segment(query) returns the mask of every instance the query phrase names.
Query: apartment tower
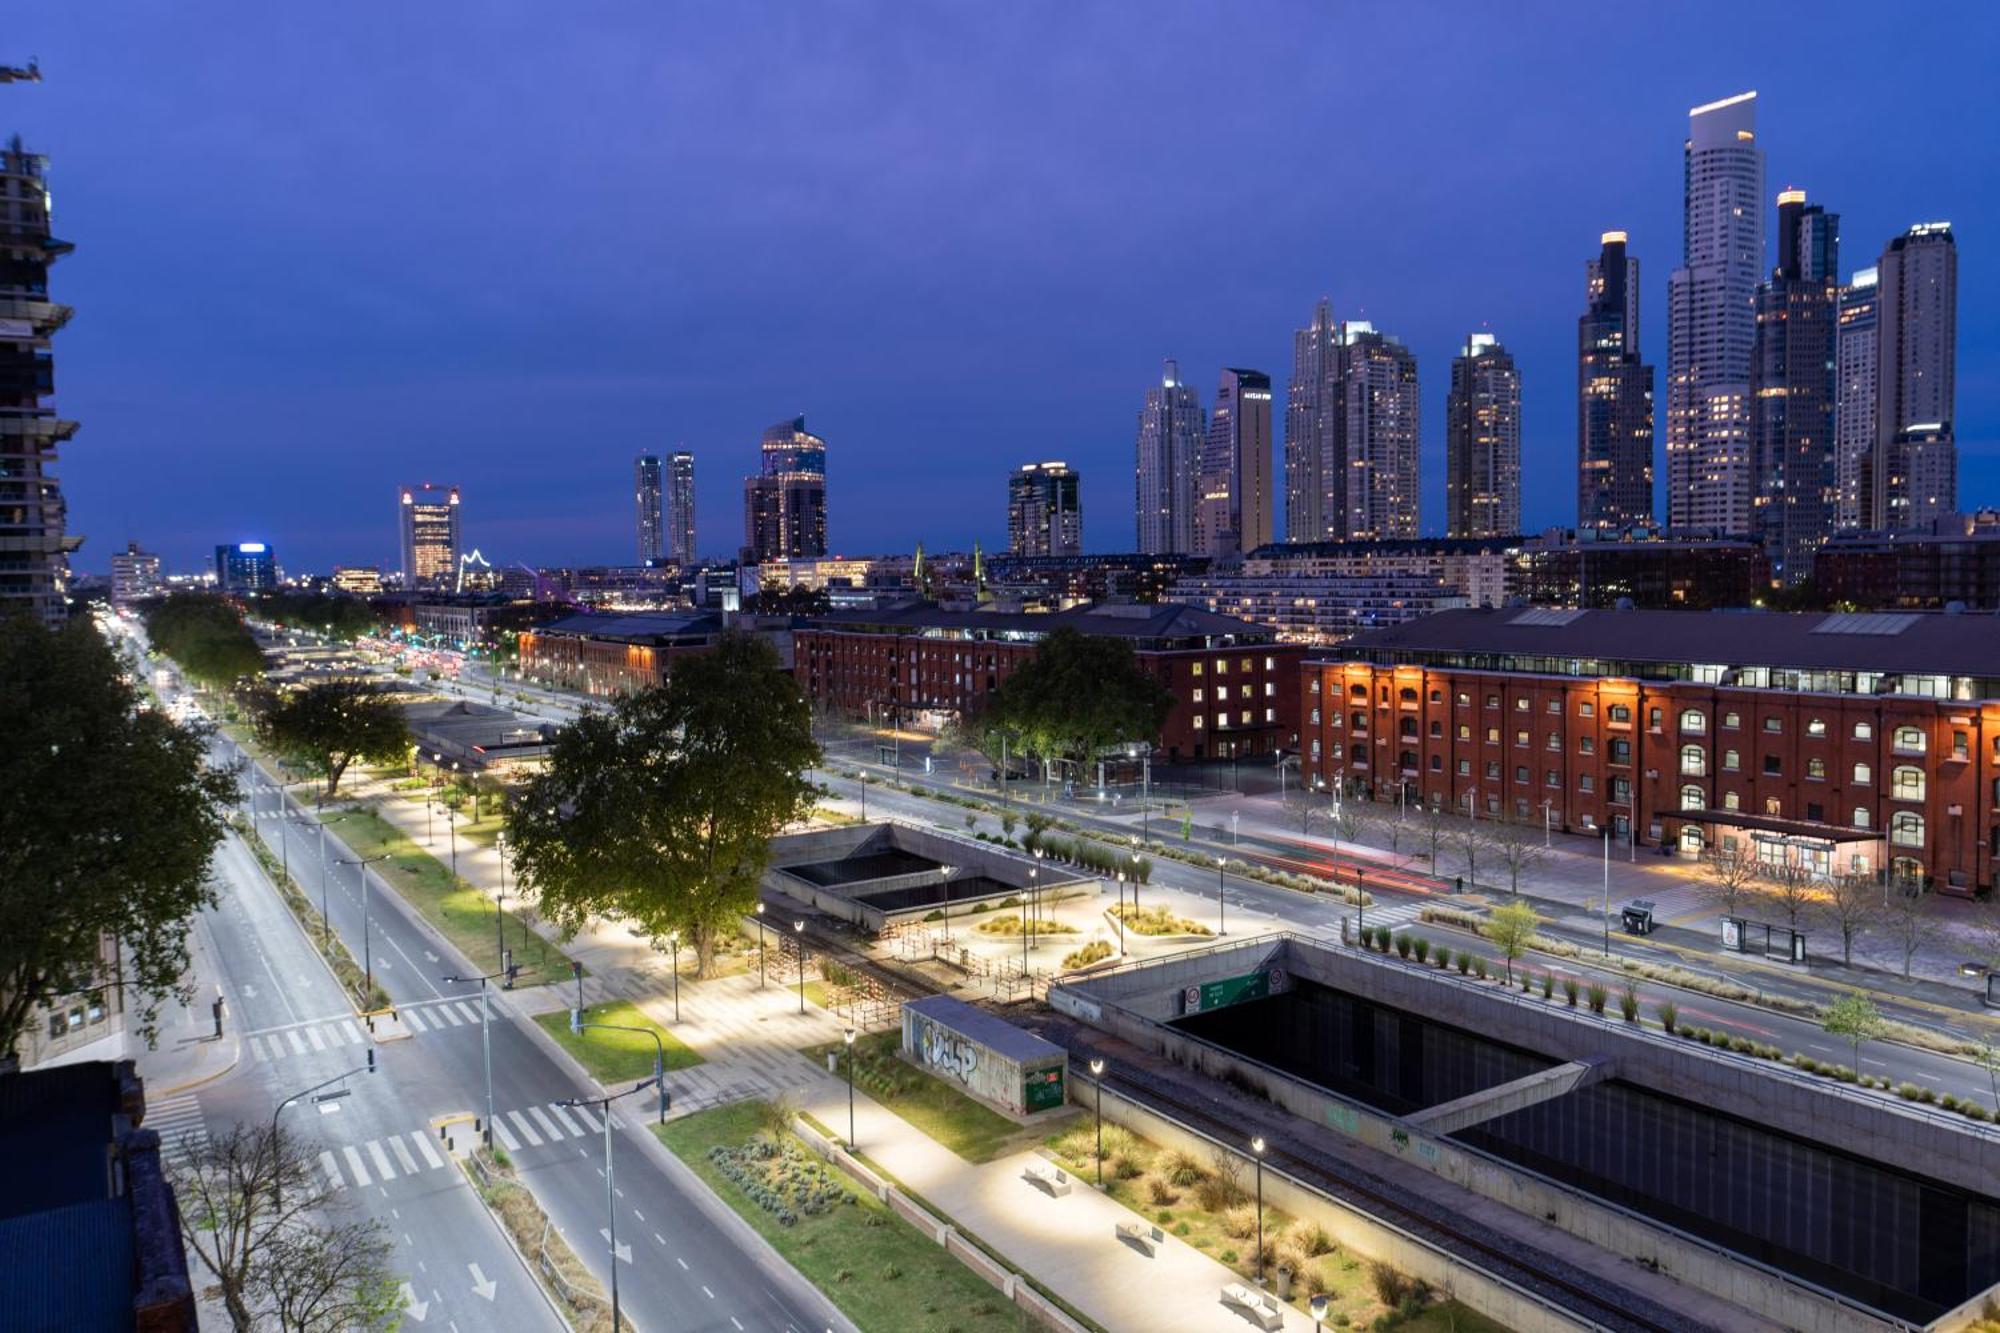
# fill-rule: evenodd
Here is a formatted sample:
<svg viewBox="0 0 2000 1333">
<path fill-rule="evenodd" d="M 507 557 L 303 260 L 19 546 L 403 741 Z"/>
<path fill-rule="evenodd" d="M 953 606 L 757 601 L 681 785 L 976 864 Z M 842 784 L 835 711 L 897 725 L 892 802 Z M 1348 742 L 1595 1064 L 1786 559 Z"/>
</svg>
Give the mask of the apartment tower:
<svg viewBox="0 0 2000 1333">
<path fill-rule="evenodd" d="M 1639 261 L 1629 255 L 1627 232 L 1616 230 L 1602 233 L 1600 255 L 1588 261 L 1586 309 L 1578 324 L 1578 528 L 1615 532 L 1654 523 L 1654 369 L 1640 360 Z"/>
<path fill-rule="evenodd" d="M 1269 543 L 1273 539 L 1272 437 L 1271 379 L 1261 371 L 1230 368 L 1222 371 L 1201 454 L 1196 551 L 1217 558 L 1230 558 Z"/>
<path fill-rule="evenodd" d="M 1838 508 L 1839 480 L 1833 421 L 1837 394 L 1838 216 L 1808 203 L 1804 190 L 1787 189 L 1777 199 L 1778 260 L 1769 280 L 1758 289 L 1756 355 L 1753 365 L 1752 436 L 1757 485 L 1754 507 L 1755 526 L 1770 558 L 1774 576 L 1789 586 L 1809 578 L 1813 554 L 1832 533 Z"/>
<path fill-rule="evenodd" d="M 761 442 L 760 473 L 744 481 L 745 525 L 745 554 L 750 561 L 824 556 L 827 550 L 826 481 L 826 442 L 808 431 L 803 415 L 766 429 Z"/>
<path fill-rule="evenodd" d="M 1339 449 L 1341 362 L 1338 326 L 1333 321 L 1330 300 L 1318 301 L 1310 325 L 1294 332 L 1294 366 L 1288 390 L 1285 426 L 1286 541 L 1294 543 L 1337 540 L 1344 534 L 1344 468 Z"/>
<path fill-rule="evenodd" d="M 1340 441 L 1343 463 L 1344 540 L 1413 539 L 1419 532 L 1419 403 L 1417 369 L 1414 357 L 1400 341 L 1378 331 L 1365 321 L 1345 321 L 1340 325 L 1341 381 Z"/>
<path fill-rule="evenodd" d="M 1878 268 L 1858 269 L 1839 291 L 1836 345 L 1835 451 L 1839 498 L 1834 526 L 1839 530 L 1866 529 L 1871 523 L 1864 482 L 1875 447 L 1878 408 L 1877 395 Z"/>
<path fill-rule="evenodd" d="M 1472 333 L 1452 364 L 1447 403 L 1447 521 L 1449 537 L 1490 537 L 1512 535 L 1520 531 L 1521 409 L 1519 375 L 1513 358 L 1492 334 Z"/>
<path fill-rule="evenodd" d="M 1137 541 L 1139 552 L 1150 554 L 1198 554 L 1195 519 L 1198 476 L 1207 424 L 1197 391 L 1181 381 L 1175 360 L 1166 360 L 1160 382 L 1148 388 L 1138 419 L 1135 466 Z"/>
<path fill-rule="evenodd" d="M 399 489 L 398 520 L 403 585 L 404 590 L 455 591 L 461 550 L 460 489 L 428 482 Z"/>
<path fill-rule="evenodd" d="M 696 564 L 696 545 L 694 455 L 684 450 L 671 453 L 666 460 L 664 513 L 665 517 L 665 557 L 683 568 Z"/>
<path fill-rule="evenodd" d="M 1877 410 L 1876 444 L 1868 476 L 1870 526 L 1878 530 L 1918 529 L 1955 511 L 1957 462 L 1954 430 L 1957 255 L 1949 221 L 1915 225 L 1889 243 L 1878 261 Z"/>
<path fill-rule="evenodd" d="M 661 460 L 657 455 L 645 454 L 635 458 L 634 468 L 637 550 L 640 565 L 652 565 L 659 562 L 664 550 L 663 477 Z"/>
<path fill-rule="evenodd" d="M 1082 554 L 1079 475 L 1063 461 L 1024 464 L 1008 478 L 1008 528 L 1010 553 L 1017 556 L 1074 556 Z"/>
</svg>

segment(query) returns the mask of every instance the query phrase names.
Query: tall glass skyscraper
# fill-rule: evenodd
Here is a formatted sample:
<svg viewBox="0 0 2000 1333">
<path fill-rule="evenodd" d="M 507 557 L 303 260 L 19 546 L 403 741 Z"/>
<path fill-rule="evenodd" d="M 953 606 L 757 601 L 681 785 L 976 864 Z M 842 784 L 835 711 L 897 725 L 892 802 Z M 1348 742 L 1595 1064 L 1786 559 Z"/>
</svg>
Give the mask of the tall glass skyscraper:
<svg viewBox="0 0 2000 1333">
<path fill-rule="evenodd" d="M 1756 356 L 1753 366 L 1753 455 L 1757 479 L 1753 516 L 1777 577 L 1790 586 L 1810 576 L 1813 555 L 1832 533 L 1839 502 L 1839 481 L 1834 429 L 1838 303 L 1838 216 L 1808 203 L 1803 190 L 1787 189 L 1777 200 L 1778 263 L 1756 297 Z"/>
<path fill-rule="evenodd" d="M 1587 262 L 1587 302 L 1578 327 L 1578 528 L 1613 532 L 1654 523 L 1654 370 L 1641 361 L 1639 338 L 1639 261 L 1627 254 L 1628 236 L 1623 230 L 1602 233 L 1600 255 Z"/>
<path fill-rule="evenodd" d="M 1521 410 L 1519 373 L 1512 357 L 1492 334 L 1471 334 L 1452 364 L 1447 403 L 1447 535 L 1451 537 L 1487 537 L 1513 535 L 1520 531 Z"/>
<path fill-rule="evenodd" d="M 696 561 L 695 482 L 693 453 L 684 450 L 672 453 L 667 460 L 665 510 L 666 537 L 665 556 L 682 567 L 692 566 Z"/>
<path fill-rule="evenodd" d="M 1182 382 L 1175 360 L 1166 360 L 1160 383 L 1148 388 L 1138 419 L 1135 477 L 1138 550 L 1150 554 L 1197 554 L 1195 519 L 1198 475 L 1206 425 L 1205 416 L 1196 390 Z"/>
<path fill-rule="evenodd" d="M 1310 325 L 1294 333 L 1294 366 L 1289 386 L 1285 422 L 1286 541 L 1297 543 L 1340 539 L 1344 534 L 1344 468 L 1339 449 L 1341 359 L 1338 328 L 1333 319 L 1330 300 L 1318 301 Z"/>
<path fill-rule="evenodd" d="M 1919 528 L 1956 511 L 1955 362 L 1957 255 L 1949 221 L 1915 225 L 1889 243 L 1879 261 L 1878 369 L 1876 446 L 1869 472 L 1871 526 L 1881 531 Z"/>
<path fill-rule="evenodd" d="M 459 488 L 427 483 L 400 488 L 398 512 L 403 588 L 448 591 L 456 589 L 461 543 Z"/>
<path fill-rule="evenodd" d="M 1345 540 L 1415 538 L 1419 530 L 1419 402 L 1417 368 L 1413 355 L 1399 340 L 1377 331 L 1368 322 L 1344 321 L 1340 327 L 1342 368 L 1341 439 L 1344 467 Z"/>
<path fill-rule="evenodd" d="M 661 459 L 655 455 L 647 454 L 636 457 L 634 466 L 635 508 L 638 559 L 641 566 L 658 563 L 664 551 L 663 528 L 664 520 L 662 499 L 663 493 Z"/>
<path fill-rule="evenodd" d="M 1261 371 L 1231 368 L 1223 370 L 1201 453 L 1196 543 L 1197 552 L 1215 557 L 1231 557 L 1271 542 L 1273 525 L 1271 410 L 1271 379 Z"/>
<path fill-rule="evenodd" d="M 1750 437 L 1752 364 L 1755 351 L 1755 296 L 1763 271 L 1764 156 L 1755 138 L 1756 93 L 1748 92 L 1693 108 L 1684 153 L 1684 262 L 1669 282 L 1669 366 L 1667 419 L 1668 524 L 1671 528 L 1745 535 L 1751 532 L 1755 477 Z"/>
<path fill-rule="evenodd" d="M 1024 464 L 1010 476 L 1008 490 L 1008 525 L 1010 553 L 1017 556 L 1073 556 L 1082 554 L 1079 475 L 1063 461 Z"/>
<path fill-rule="evenodd" d="M 1839 495 L 1835 525 L 1840 530 L 1862 529 L 1871 525 L 1864 480 L 1875 445 L 1877 422 L 1877 390 L 1878 270 L 1873 266 L 1856 271 L 1839 293 L 1836 350 L 1835 453 Z"/>
<path fill-rule="evenodd" d="M 757 562 L 772 559 L 823 556 L 827 552 L 826 475 L 826 441 L 807 430 L 804 416 L 769 427 L 761 439 L 761 473 L 744 481 L 746 557 Z"/>
</svg>

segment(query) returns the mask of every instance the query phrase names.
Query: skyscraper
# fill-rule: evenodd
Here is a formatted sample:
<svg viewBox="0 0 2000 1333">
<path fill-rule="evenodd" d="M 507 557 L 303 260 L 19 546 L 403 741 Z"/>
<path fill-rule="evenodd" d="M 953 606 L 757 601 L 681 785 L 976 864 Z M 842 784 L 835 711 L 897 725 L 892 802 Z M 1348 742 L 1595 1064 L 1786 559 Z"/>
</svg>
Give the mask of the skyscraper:
<svg viewBox="0 0 2000 1333">
<path fill-rule="evenodd" d="M 1271 380 L 1263 371 L 1230 368 L 1223 370 L 1202 447 L 1198 488 L 1196 551 L 1215 557 L 1235 556 L 1271 542 L 1273 525 L 1271 410 Z"/>
<path fill-rule="evenodd" d="M 1010 554 L 1021 556 L 1072 556 L 1081 554 L 1081 522 L 1078 474 L 1062 461 L 1024 464 L 1010 476 L 1008 487 L 1008 526 Z"/>
<path fill-rule="evenodd" d="M 1520 532 L 1521 411 L 1519 375 L 1513 358 L 1492 334 L 1471 334 L 1453 363 L 1447 401 L 1447 524 L 1449 537 L 1487 537 L 1512 535 Z"/>
<path fill-rule="evenodd" d="M 1757 293 L 1752 426 L 1753 459 L 1757 483 L 1753 517 L 1776 576 L 1789 586 L 1809 577 L 1814 552 L 1831 534 L 1838 505 L 1838 472 L 1834 435 L 1836 376 L 1838 216 L 1807 202 L 1804 190 L 1787 189 L 1777 199 L 1778 263 Z"/>
<path fill-rule="evenodd" d="M 1691 109 L 1684 155 L 1684 265 L 1670 276 L 1667 430 L 1668 522 L 1671 528 L 1747 535 L 1752 527 L 1754 469 L 1750 440 L 1752 362 L 1755 349 L 1755 293 L 1762 276 L 1764 157 L 1755 140 L 1755 92 L 1748 92 Z"/>
<path fill-rule="evenodd" d="M 746 556 L 753 561 L 826 555 L 826 442 L 806 429 L 804 416 L 800 416 L 767 429 L 761 441 L 761 473 L 744 481 Z"/>
<path fill-rule="evenodd" d="M 1587 262 L 1587 300 L 1578 331 L 1578 528 L 1617 531 L 1653 523 L 1654 370 L 1640 360 L 1639 261 L 1627 254 L 1627 232 L 1609 230 L 1601 235 L 1601 255 Z"/>
<path fill-rule="evenodd" d="M 1337 327 L 1333 321 L 1330 300 L 1318 301 L 1310 325 L 1294 333 L 1294 363 L 1288 394 L 1285 424 L 1286 540 L 1294 543 L 1339 539 L 1344 531 L 1344 470 L 1339 452 L 1341 361 Z"/>
<path fill-rule="evenodd" d="M 456 586 L 460 552 L 460 494 L 458 488 L 427 483 L 399 490 L 399 529 L 403 586 L 406 590 L 417 589 L 452 591 Z"/>
<path fill-rule="evenodd" d="M 1197 554 L 1195 517 L 1198 473 L 1205 434 L 1205 417 L 1197 392 L 1180 380 L 1176 361 L 1166 360 L 1160 384 L 1148 388 L 1138 419 L 1136 447 L 1136 505 L 1138 550 L 1151 554 Z"/>
<path fill-rule="evenodd" d="M 52 470 L 58 446 L 73 437 L 77 423 L 58 419 L 49 398 L 54 393 L 51 337 L 70 319 L 72 308 L 48 300 L 48 267 L 74 247 L 52 236 L 45 158 L 25 149 L 17 134 L 0 153 L 0 196 L 9 201 L 0 210 L 0 355 L 0 511 L 7 515 L 4 533 L 0 533 L 0 611 L 22 608 L 53 626 L 66 618 L 64 592 L 68 574 L 68 555 L 81 541 L 66 534 L 66 507 Z"/>
<path fill-rule="evenodd" d="M 1863 483 L 1875 445 L 1877 422 L 1877 391 L 1878 269 L 1871 267 L 1856 271 L 1839 293 L 1836 350 L 1835 454 L 1839 496 L 1835 527 L 1845 530 L 1869 527 L 1870 516 Z"/>
<path fill-rule="evenodd" d="M 679 566 L 688 567 L 696 563 L 696 538 L 694 456 L 690 451 L 675 451 L 667 459 L 665 512 L 666 530 L 665 555 Z"/>
<path fill-rule="evenodd" d="M 1370 540 L 1415 537 L 1419 530 L 1419 399 L 1415 358 L 1400 341 L 1377 331 L 1366 321 L 1343 321 L 1340 326 L 1342 370 L 1341 446 L 1344 458 L 1345 540 Z"/>
<path fill-rule="evenodd" d="M 142 550 L 136 541 L 130 541 L 125 551 L 114 553 L 111 558 L 111 597 L 114 604 L 122 606 L 160 593 L 163 589 L 160 556 Z"/>
<path fill-rule="evenodd" d="M 664 551 L 664 520 L 662 502 L 662 471 L 660 458 L 656 455 L 644 454 L 635 458 L 634 471 L 637 546 L 638 561 L 642 566 L 658 563 Z"/>
<path fill-rule="evenodd" d="M 1870 526 L 1881 531 L 1917 528 L 1956 510 L 1955 360 L 1957 256 L 1949 222 L 1918 224 L 1888 243 L 1878 263 L 1877 404 L 1876 443 L 1866 482 L 1870 504 Z"/>
<path fill-rule="evenodd" d="M 274 551 L 264 542 L 244 541 L 219 545 L 215 549 L 214 565 L 218 589 L 226 594 L 240 594 L 258 592 L 278 587 L 279 577 Z"/>
</svg>

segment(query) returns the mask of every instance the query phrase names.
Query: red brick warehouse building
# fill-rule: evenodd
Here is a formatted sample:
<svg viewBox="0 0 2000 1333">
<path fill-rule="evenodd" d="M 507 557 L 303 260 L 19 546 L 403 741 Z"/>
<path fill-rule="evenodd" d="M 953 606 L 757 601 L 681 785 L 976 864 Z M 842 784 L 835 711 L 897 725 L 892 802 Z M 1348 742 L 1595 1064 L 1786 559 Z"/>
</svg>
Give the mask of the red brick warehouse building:
<svg viewBox="0 0 2000 1333">
<path fill-rule="evenodd" d="M 1102 604 L 1049 614 L 920 606 L 835 613 L 794 631 L 794 672 L 813 705 L 851 718 L 931 728 L 978 711 L 1007 675 L 1032 656 L 1040 640 L 1061 627 L 1130 641 L 1142 669 L 1154 675 L 1174 697 L 1174 707 L 1155 744 L 1155 755 L 1174 761 L 1268 757 L 1296 747 L 1301 646 L 1278 644 L 1271 629 L 1188 606 L 1165 604 Z"/>
<path fill-rule="evenodd" d="M 1864 870 L 1962 895 L 1991 890 L 2000 849 L 2000 617 L 1950 614 L 1806 614 L 1506 608 L 1450 611 L 1354 638 L 1305 665 L 1302 675 L 1302 766 L 1307 782 L 1375 797 L 1472 807 L 1481 817 L 1544 821 L 1568 831 L 1611 830 L 1688 856 L 1724 847 L 1829 873 Z"/>
</svg>

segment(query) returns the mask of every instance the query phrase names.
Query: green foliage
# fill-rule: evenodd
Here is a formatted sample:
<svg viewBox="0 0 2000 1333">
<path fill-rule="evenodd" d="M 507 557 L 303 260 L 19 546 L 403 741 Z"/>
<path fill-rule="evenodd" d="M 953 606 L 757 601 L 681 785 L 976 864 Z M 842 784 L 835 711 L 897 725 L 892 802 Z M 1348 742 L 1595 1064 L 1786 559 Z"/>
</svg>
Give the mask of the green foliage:
<svg viewBox="0 0 2000 1333">
<path fill-rule="evenodd" d="M 0 617 L 0 821 L 0 1054 L 8 1051 L 42 1000 L 86 988 L 98 975 L 106 938 L 118 940 L 141 1032 L 152 1037 L 159 1001 L 178 983 L 188 963 L 186 936 L 191 915 L 214 901 L 207 868 L 224 831 L 224 811 L 238 796 L 235 777 L 207 767 L 203 735 L 144 709 L 94 625 L 82 617 L 53 632 L 25 616 Z"/>
<path fill-rule="evenodd" d="M 252 614 L 262 620 L 284 627 L 310 630 L 346 642 L 375 632 L 381 627 L 381 619 L 366 600 L 350 595 L 273 590 L 257 595 L 252 604 Z"/>
<path fill-rule="evenodd" d="M 1527 902 L 1517 900 L 1495 910 L 1484 924 L 1484 933 L 1500 951 L 1505 962 L 1507 979 L 1511 982 L 1511 965 L 1527 948 L 1541 924 L 1541 917 Z"/>
<path fill-rule="evenodd" d="M 377 686 L 352 679 L 317 682 L 294 690 L 258 692 L 251 700 L 258 740 L 269 750 L 326 778 L 326 796 L 335 796 L 339 780 L 353 761 L 385 765 L 406 759 L 411 742 L 410 731 L 393 696 Z"/>
<path fill-rule="evenodd" d="M 1152 676 L 1141 669 L 1129 642 L 1108 636 L 1090 636 L 1062 627 L 1040 642 L 1033 658 L 1007 677 L 977 722 L 988 737 L 1006 734 L 1012 751 L 1050 760 L 1085 761 L 1117 746 L 1155 738 L 1173 707 L 1172 695 Z"/>
<path fill-rule="evenodd" d="M 804 775 L 819 759 L 806 702 L 767 642 L 747 634 L 729 633 L 708 653 L 680 660 L 665 685 L 622 697 L 612 710 L 589 712 L 557 731 L 545 769 L 526 784 L 507 812 L 506 833 L 522 878 L 547 918 L 572 935 L 596 914 L 619 913 L 639 932 L 661 940 L 675 930 L 696 949 L 699 976 L 710 976 L 717 936 L 751 908 L 767 860 L 769 838 L 811 807 L 813 792 Z"/>
<path fill-rule="evenodd" d="M 1885 1020 L 1871 999 L 1864 995 L 1849 994 L 1829 1005 L 1823 1013 L 1823 1029 L 1830 1035 L 1850 1040 L 1858 1067 L 1860 1045 L 1865 1041 L 1879 1038 L 1883 1033 Z"/>
<path fill-rule="evenodd" d="M 152 605 L 145 613 L 146 632 L 153 645 L 173 659 L 188 677 L 208 690 L 230 688 L 243 678 L 261 673 L 265 664 L 263 655 L 234 604 L 213 594 L 179 593 Z"/>
</svg>

